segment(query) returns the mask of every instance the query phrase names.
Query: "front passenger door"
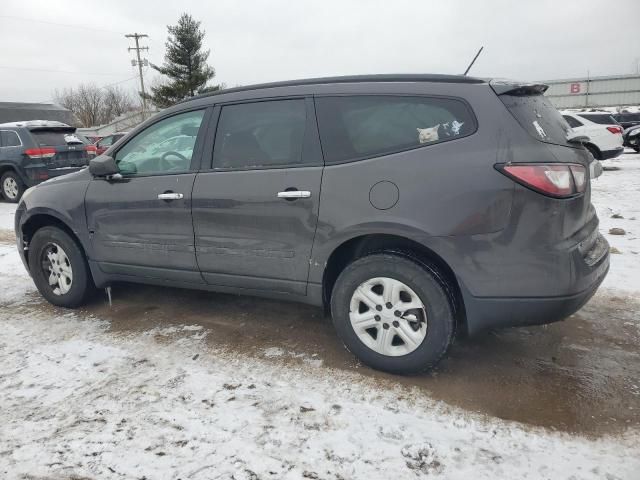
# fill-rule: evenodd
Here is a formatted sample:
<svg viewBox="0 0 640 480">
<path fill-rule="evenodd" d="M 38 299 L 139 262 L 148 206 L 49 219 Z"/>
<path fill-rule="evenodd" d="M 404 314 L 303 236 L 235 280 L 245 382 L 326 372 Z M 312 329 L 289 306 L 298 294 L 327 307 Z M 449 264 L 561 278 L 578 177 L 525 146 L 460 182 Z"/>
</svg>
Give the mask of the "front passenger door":
<svg viewBox="0 0 640 480">
<path fill-rule="evenodd" d="M 206 110 L 194 110 L 167 117 L 155 123 L 133 137 L 114 154 L 122 179 L 95 178 L 91 181 L 85 198 L 86 214 L 95 259 L 105 273 L 187 282 L 202 283 L 202 278 L 196 266 L 191 208 L 191 194 L 202 150 Z"/>
</svg>

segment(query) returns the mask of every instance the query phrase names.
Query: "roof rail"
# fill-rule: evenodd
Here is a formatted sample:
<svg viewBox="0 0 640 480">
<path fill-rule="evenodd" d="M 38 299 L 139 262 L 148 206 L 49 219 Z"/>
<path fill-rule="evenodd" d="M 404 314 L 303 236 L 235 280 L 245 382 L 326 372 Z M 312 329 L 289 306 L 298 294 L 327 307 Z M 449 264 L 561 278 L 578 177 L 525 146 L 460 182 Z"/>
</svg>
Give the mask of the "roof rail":
<svg viewBox="0 0 640 480">
<path fill-rule="evenodd" d="M 282 81 L 258 84 L 236 87 L 209 92 L 185 99 L 177 103 L 182 103 L 196 99 L 208 97 L 222 94 L 278 87 L 299 86 L 322 84 L 351 83 L 396 82 L 424 82 L 447 83 L 458 83 L 471 84 L 486 83 L 485 79 L 460 75 L 430 74 L 378 74 L 376 75 L 360 75 L 346 76 L 324 77 Z"/>
</svg>

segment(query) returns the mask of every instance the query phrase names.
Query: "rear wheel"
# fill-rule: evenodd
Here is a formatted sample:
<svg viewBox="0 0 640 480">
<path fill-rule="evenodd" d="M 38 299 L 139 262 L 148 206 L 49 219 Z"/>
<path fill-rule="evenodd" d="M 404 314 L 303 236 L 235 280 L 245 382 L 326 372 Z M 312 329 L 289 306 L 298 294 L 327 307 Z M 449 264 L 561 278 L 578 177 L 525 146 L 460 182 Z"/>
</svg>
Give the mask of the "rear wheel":
<svg viewBox="0 0 640 480">
<path fill-rule="evenodd" d="M 2 196 L 9 202 L 16 203 L 20 200 L 25 188 L 24 184 L 16 173 L 12 171 L 8 171 L 0 178 L 0 184 L 2 191 Z"/>
<path fill-rule="evenodd" d="M 35 284 L 42 296 L 52 304 L 63 307 L 74 308 L 83 304 L 88 295 L 94 288 L 83 251 L 67 233 L 57 227 L 43 227 L 34 234 L 29 246 L 29 268 Z"/>
<path fill-rule="evenodd" d="M 454 314 L 444 286 L 435 271 L 406 257 L 390 253 L 372 254 L 357 260 L 345 268 L 338 278 L 334 287 L 331 302 L 332 317 L 337 332 L 347 348 L 366 364 L 374 368 L 394 373 L 418 373 L 432 368 L 447 351 L 454 333 Z"/>
<path fill-rule="evenodd" d="M 634 147 L 633 145 L 633 149 L 637 152 L 635 153 L 640 153 L 640 145 L 636 145 Z"/>
</svg>

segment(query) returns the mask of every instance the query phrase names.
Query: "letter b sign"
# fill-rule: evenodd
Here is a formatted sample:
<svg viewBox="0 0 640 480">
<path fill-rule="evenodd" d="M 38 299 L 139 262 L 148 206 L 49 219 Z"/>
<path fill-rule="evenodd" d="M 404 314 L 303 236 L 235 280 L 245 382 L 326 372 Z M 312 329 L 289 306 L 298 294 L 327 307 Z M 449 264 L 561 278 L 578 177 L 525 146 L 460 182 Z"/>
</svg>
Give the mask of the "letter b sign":
<svg viewBox="0 0 640 480">
<path fill-rule="evenodd" d="M 570 93 L 572 94 L 576 94 L 580 93 L 581 89 L 581 84 L 579 83 L 573 83 L 571 84 L 570 85 Z"/>
</svg>

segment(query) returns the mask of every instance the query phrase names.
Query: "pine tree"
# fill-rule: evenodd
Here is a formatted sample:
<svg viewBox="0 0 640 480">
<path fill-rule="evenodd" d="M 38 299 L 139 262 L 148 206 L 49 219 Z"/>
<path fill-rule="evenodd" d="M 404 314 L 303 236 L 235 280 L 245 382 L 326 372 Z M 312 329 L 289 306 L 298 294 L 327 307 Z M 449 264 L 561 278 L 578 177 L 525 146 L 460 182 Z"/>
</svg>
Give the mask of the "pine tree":
<svg viewBox="0 0 640 480">
<path fill-rule="evenodd" d="M 202 50 L 202 43 L 205 33 L 200 27 L 200 23 L 185 13 L 180 18 L 177 25 L 168 27 L 169 37 L 166 43 L 165 60 L 163 66 L 151 65 L 154 69 L 170 80 L 151 88 L 152 94 L 147 96 L 157 107 L 164 108 L 170 106 L 183 99 L 207 91 L 218 90 L 221 86 L 207 86 L 207 82 L 215 76 L 214 68 L 206 63 L 211 50 Z"/>
</svg>

